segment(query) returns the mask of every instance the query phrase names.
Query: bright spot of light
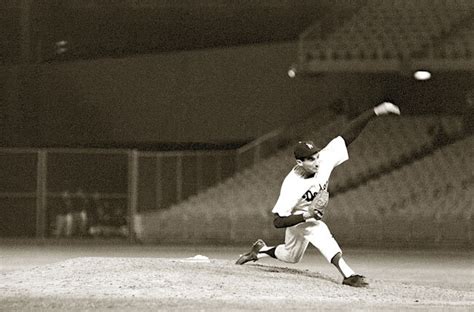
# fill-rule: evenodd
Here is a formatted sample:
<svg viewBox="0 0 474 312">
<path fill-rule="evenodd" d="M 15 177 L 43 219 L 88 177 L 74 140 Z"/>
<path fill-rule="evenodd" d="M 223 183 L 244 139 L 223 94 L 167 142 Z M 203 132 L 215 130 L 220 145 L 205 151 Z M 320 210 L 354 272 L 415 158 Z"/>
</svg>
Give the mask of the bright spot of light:
<svg viewBox="0 0 474 312">
<path fill-rule="evenodd" d="M 431 73 L 428 71 L 423 70 L 419 70 L 415 72 L 414 75 L 413 75 L 416 80 L 427 80 L 431 78 Z"/>
<path fill-rule="evenodd" d="M 290 67 L 288 71 L 288 75 L 290 78 L 294 78 L 296 75 L 296 70 L 293 66 L 291 67 Z"/>
</svg>

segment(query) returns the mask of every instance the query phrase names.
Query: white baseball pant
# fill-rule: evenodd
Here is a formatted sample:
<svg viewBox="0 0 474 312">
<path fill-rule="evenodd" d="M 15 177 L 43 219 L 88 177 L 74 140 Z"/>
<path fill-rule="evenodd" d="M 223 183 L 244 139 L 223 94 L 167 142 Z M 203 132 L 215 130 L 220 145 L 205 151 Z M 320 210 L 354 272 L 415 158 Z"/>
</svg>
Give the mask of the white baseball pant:
<svg viewBox="0 0 474 312">
<path fill-rule="evenodd" d="M 334 238 L 326 224 L 320 220 L 308 220 L 308 221 L 286 228 L 285 237 L 285 244 L 278 245 L 275 251 L 275 255 L 279 260 L 290 263 L 296 263 L 301 260 L 306 250 L 309 243 L 315 246 L 329 262 L 337 253 L 342 251 L 340 247 Z"/>
</svg>

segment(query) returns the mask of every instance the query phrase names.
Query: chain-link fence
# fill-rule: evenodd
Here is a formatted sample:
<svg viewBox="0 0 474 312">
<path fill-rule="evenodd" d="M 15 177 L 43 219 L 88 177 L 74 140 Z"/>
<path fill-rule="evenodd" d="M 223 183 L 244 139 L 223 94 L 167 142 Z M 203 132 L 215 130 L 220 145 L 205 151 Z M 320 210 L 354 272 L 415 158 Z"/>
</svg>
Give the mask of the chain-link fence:
<svg viewBox="0 0 474 312">
<path fill-rule="evenodd" d="M 2 148 L 0 152 L 0 223 L 0 237 L 35 237 L 39 238 L 52 237 L 118 237 L 134 239 L 134 222 L 130 222 L 138 212 L 165 209 L 231 176 L 236 171 L 236 160 L 235 151 L 149 152 L 140 152 L 132 150 L 98 149 L 32 149 Z"/>
</svg>

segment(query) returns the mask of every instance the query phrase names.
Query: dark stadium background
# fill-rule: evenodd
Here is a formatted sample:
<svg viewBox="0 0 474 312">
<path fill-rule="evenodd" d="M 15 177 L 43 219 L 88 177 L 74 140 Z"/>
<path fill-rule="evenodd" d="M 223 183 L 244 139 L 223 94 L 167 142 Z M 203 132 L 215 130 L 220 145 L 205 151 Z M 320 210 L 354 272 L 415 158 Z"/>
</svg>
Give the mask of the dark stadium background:
<svg viewBox="0 0 474 312">
<path fill-rule="evenodd" d="M 474 0 L 1 0 L 0 5 L 0 311 L 55 311 L 284 310 L 438 311 L 473 310 L 473 291 L 474 89 Z M 281 182 L 293 165 L 292 143 L 308 138 L 323 146 L 361 112 L 385 101 L 398 104 L 403 115 L 374 118 L 349 149 L 351 159 L 334 170 L 329 187 L 331 198 L 324 219 L 352 267 L 369 280 L 370 286 L 363 289 L 343 286 L 338 272 L 311 245 L 300 263 L 290 265 L 270 258 L 238 267 L 234 261 L 260 237 L 270 246 L 283 242 L 284 231 L 273 228 L 271 210 L 277 198 Z M 430 71 L 431 80 L 415 80 L 416 70 Z"/>
<path fill-rule="evenodd" d="M 266 157 L 272 156 L 298 137 L 309 135 L 344 114 L 350 116 L 382 101 L 392 101 L 401 107 L 404 116 L 427 116 L 433 123 L 446 117 L 462 123 L 470 115 L 467 100 L 473 89 L 472 44 L 458 54 L 432 59 L 423 54 L 405 53 L 395 46 L 383 52 L 396 56 L 380 59 L 377 64 L 358 56 L 351 56 L 354 68 L 314 62 L 310 54 L 302 55 L 301 42 L 305 32 L 316 24 L 320 29 L 317 38 L 323 45 L 343 24 L 374 1 L 161 1 L 10 1 L 0 3 L 1 123 L 0 237 L 7 239 L 17 238 L 54 240 L 55 212 L 61 204 L 61 195 L 66 189 L 74 194 L 81 188 L 89 198 L 97 192 L 101 198 L 126 210 L 127 224 L 130 231 L 127 241 L 161 242 L 160 231 L 147 233 L 163 212 L 171 219 L 179 216 L 180 203 L 192 206 L 197 195 L 238 176 Z M 195 240 L 201 243 L 250 243 L 250 238 L 238 234 L 252 227 L 245 213 L 236 207 L 230 215 L 216 217 L 214 234 L 205 233 L 198 228 L 175 241 Z M 378 238 L 377 244 L 472 246 L 472 200 L 465 211 L 451 217 L 462 220 L 464 235 L 445 241 L 427 234 L 428 240 L 399 240 L 386 234 L 388 241 Z M 449 20 L 454 26 L 432 41 L 439 43 L 466 26 L 472 28 L 472 6 L 460 1 L 466 8 L 462 18 Z M 429 81 L 416 81 L 411 75 L 420 61 L 434 74 Z M 280 237 L 273 233 L 266 215 L 260 232 L 270 238 Z M 342 193 L 365 181 L 343 181 L 338 190 Z M 454 140 L 464 138 L 469 124 L 465 122 L 460 132 L 453 134 Z M 226 233 L 228 218 L 240 232 Z M 364 232 L 360 241 L 351 244 L 363 244 L 371 234 Z M 342 49 L 331 57 L 337 60 L 345 57 Z M 287 76 L 290 69 L 296 69 L 296 78 Z M 376 177 L 373 172 L 366 172 L 365 180 Z M 190 225 L 174 219 L 178 228 Z M 141 225 L 142 219 L 153 220 L 150 224 Z M 207 218 L 212 218 L 212 212 L 203 212 Z M 404 215 L 410 221 L 416 216 Z"/>
</svg>

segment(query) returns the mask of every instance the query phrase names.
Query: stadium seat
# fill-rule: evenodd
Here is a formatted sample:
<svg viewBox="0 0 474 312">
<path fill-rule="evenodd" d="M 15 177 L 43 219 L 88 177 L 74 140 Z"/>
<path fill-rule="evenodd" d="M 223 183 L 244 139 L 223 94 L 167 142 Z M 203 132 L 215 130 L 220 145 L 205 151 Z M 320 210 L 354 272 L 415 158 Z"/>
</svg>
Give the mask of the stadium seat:
<svg viewBox="0 0 474 312">
<path fill-rule="evenodd" d="M 316 29 L 320 30 L 322 26 L 317 23 L 309 27 L 301 38 L 301 55 L 312 55 L 307 61 L 326 62 L 330 61 L 359 59 L 357 60 L 378 59 L 384 60 L 407 57 L 432 56 L 436 58 L 463 59 L 473 58 L 473 19 L 474 1 L 463 1 L 450 0 L 436 1 L 422 1 L 398 0 L 396 1 L 369 1 L 351 16 L 344 21 L 341 26 L 327 36 L 323 38 L 314 35 L 310 30 Z"/>
</svg>

